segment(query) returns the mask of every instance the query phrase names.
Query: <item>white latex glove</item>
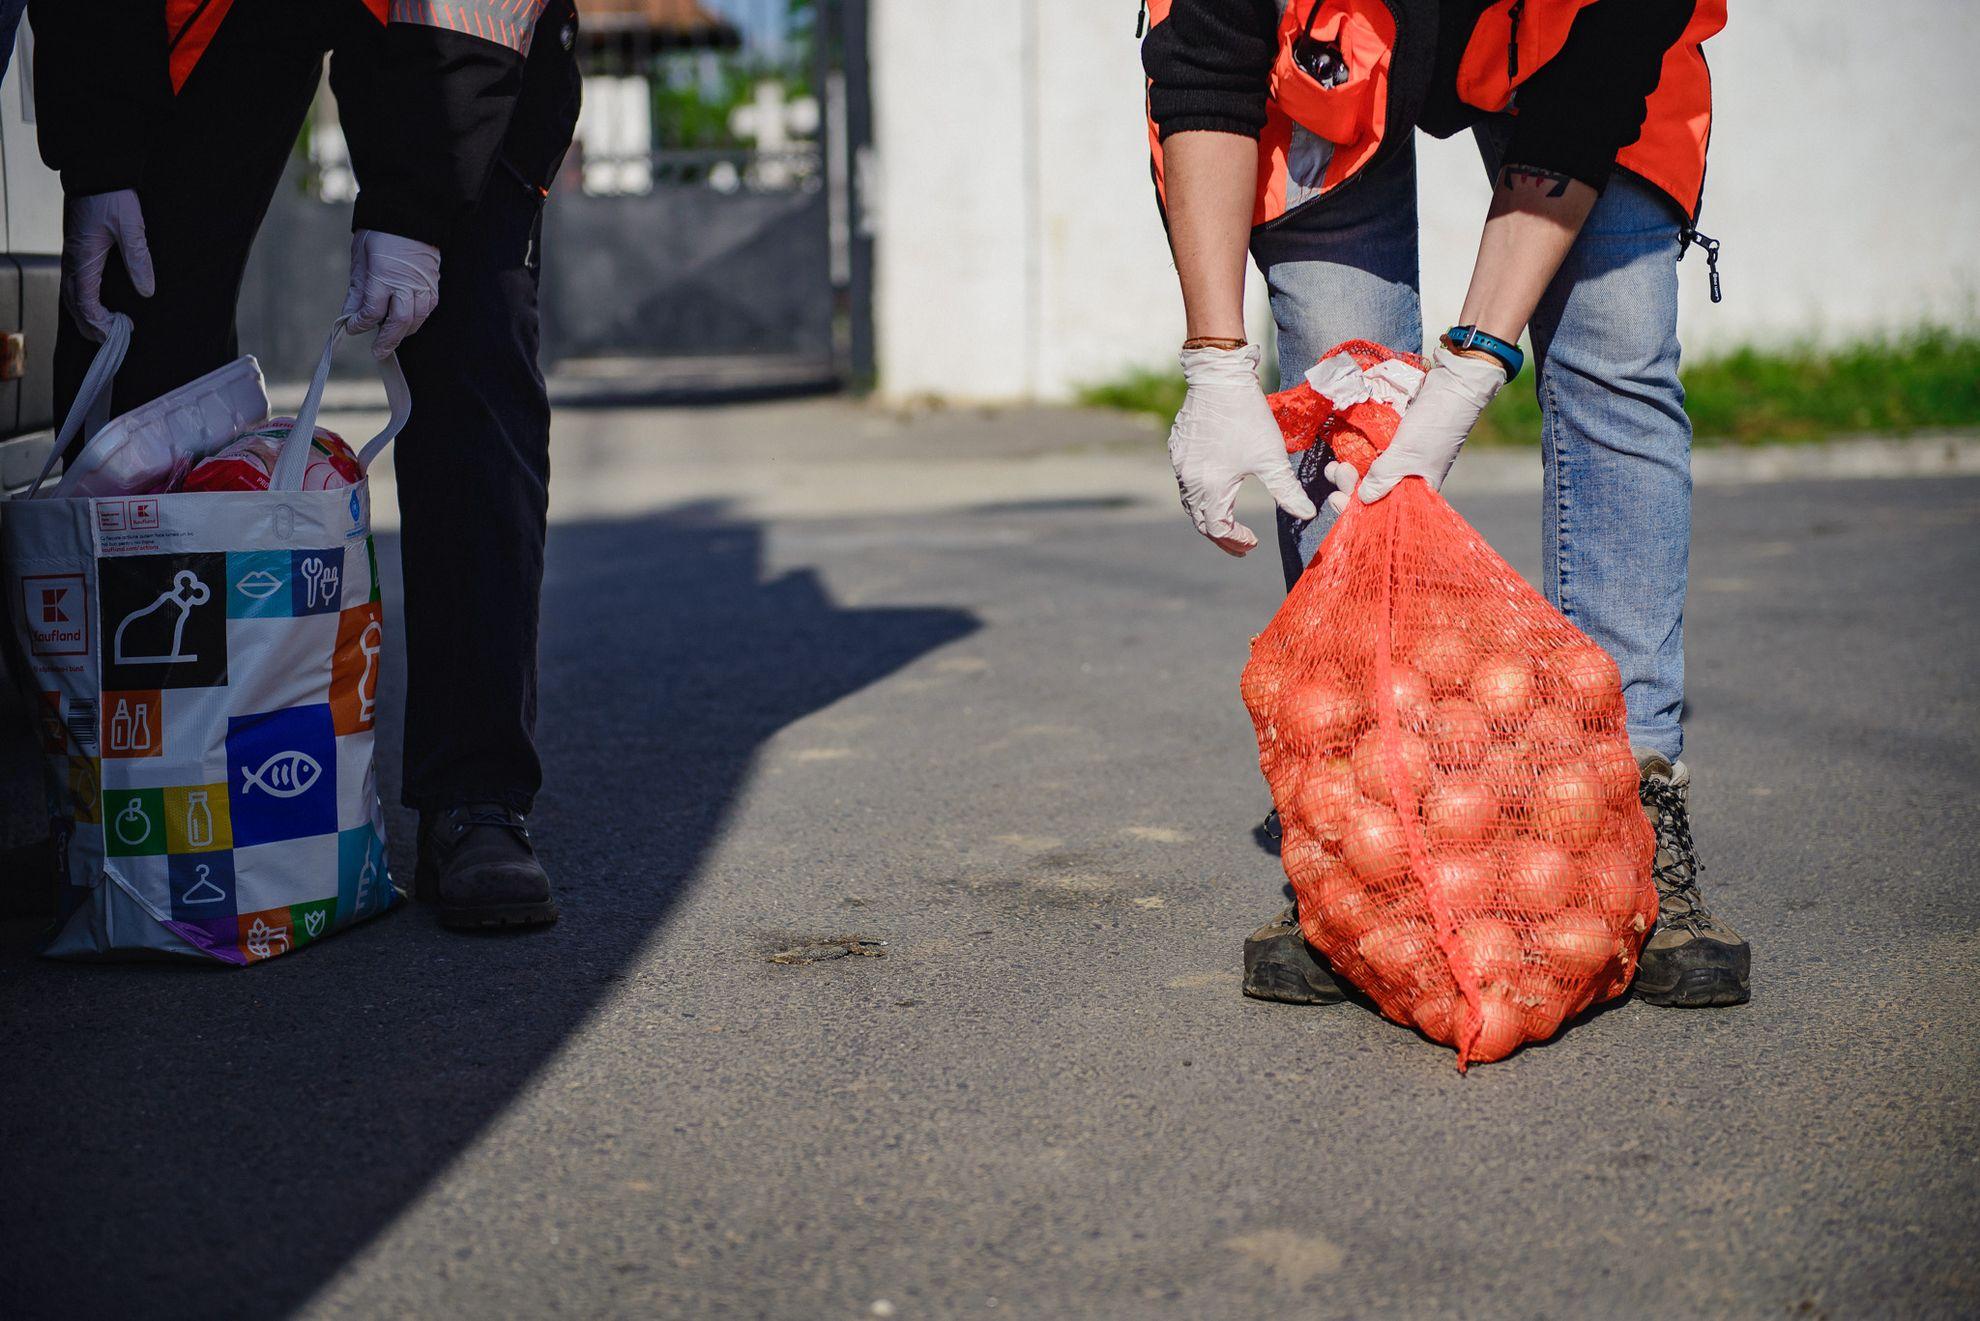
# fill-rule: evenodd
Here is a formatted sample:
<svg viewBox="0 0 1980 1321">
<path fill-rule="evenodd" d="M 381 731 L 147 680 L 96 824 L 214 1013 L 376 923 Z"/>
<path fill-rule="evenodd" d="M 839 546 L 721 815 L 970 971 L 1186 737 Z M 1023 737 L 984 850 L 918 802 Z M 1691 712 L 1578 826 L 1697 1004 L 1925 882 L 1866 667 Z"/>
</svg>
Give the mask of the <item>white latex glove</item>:
<svg viewBox="0 0 1980 1321">
<path fill-rule="evenodd" d="M 62 304 L 89 338 L 102 343 L 110 331 L 112 315 L 101 302 L 103 276 L 111 250 L 118 250 L 136 293 L 149 298 L 155 291 L 155 276 L 137 193 L 129 189 L 67 198 L 64 205 L 64 238 L 61 265 L 60 290 Z"/>
<path fill-rule="evenodd" d="M 1377 501 L 1407 476 L 1422 476 L 1433 489 L 1439 489 L 1451 469 L 1470 430 L 1507 379 L 1498 360 L 1454 351 L 1440 343 L 1433 354 L 1431 367 L 1404 413 L 1393 440 L 1371 465 L 1364 479 L 1347 462 L 1333 461 L 1323 470 L 1327 480 L 1339 489 L 1325 502 L 1336 514 L 1345 511 L 1350 489 L 1365 503 Z"/>
<path fill-rule="evenodd" d="M 1242 556 L 1258 545 L 1256 536 L 1235 518 L 1236 497 L 1245 477 L 1258 477 L 1284 512 L 1298 519 L 1313 519 L 1318 512 L 1291 467 L 1283 437 L 1258 381 L 1259 346 L 1250 345 L 1238 350 L 1203 348 L 1182 350 L 1181 361 L 1188 390 L 1170 433 L 1169 448 L 1184 507 L 1197 530 L 1231 555 Z"/>
<path fill-rule="evenodd" d="M 353 318 L 348 329 L 353 335 L 377 328 L 372 353 L 382 360 L 420 327 L 437 305 L 441 258 L 438 248 L 409 238 L 380 231 L 360 229 L 353 234 L 350 282 L 342 313 Z"/>
</svg>

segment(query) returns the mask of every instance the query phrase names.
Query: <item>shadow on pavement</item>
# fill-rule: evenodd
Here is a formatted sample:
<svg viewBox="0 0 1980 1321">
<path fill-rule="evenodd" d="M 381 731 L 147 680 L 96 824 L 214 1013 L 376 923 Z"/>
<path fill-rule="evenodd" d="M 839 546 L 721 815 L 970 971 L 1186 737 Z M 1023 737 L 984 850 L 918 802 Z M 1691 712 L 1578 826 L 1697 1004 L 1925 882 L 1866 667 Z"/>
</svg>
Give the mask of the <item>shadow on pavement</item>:
<svg viewBox="0 0 1980 1321">
<path fill-rule="evenodd" d="M 565 919 L 544 933 L 477 938 L 443 934 L 419 908 L 407 908 L 289 957 L 244 971 L 183 964 L 73 965 L 35 959 L 24 922 L 0 927 L 0 1316 L 268 1316 L 295 1309 L 405 1209 L 499 1114 L 581 1024 L 667 918 L 722 828 L 760 745 L 782 728 L 977 628 L 969 612 L 942 608 L 840 608 L 806 568 L 766 577 L 763 530 L 699 507 L 628 521 L 555 528 L 545 602 L 541 733 L 549 785 L 534 817 L 543 854 L 559 886 Z M 394 865 L 402 886 L 410 883 L 412 819 L 394 811 Z M 397 795 L 396 720 L 380 744 L 387 798 Z M 396 581 L 397 545 L 381 538 L 388 582 Z"/>
<path fill-rule="evenodd" d="M 829 396 L 843 392 L 841 384 L 832 377 L 821 377 L 780 382 L 758 383 L 702 383 L 591 381 L 557 378 L 549 384 L 553 406 L 558 409 L 694 408 L 711 409 L 735 405 Z"/>
</svg>

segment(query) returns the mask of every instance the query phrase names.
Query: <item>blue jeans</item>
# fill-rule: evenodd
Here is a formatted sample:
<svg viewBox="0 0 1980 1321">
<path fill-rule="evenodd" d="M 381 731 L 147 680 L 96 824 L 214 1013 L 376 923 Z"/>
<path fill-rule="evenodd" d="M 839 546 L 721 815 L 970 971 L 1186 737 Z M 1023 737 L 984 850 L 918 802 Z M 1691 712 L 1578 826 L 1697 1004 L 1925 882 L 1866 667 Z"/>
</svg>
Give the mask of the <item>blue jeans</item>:
<svg viewBox="0 0 1980 1321">
<path fill-rule="evenodd" d="M 1632 177 L 1618 171 L 1601 197 L 1532 319 L 1533 376 L 1543 417 L 1543 588 L 1548 601 L 1613 655 L 1621 669 L 1632 747 L 1676 759 L 1682 749 L 1683 658 L 1682 631 L 1690 531 L 1690 426 L 1678 377 L 1677 276 L 1680 220 L 1666 200 Z M 1418 279 L 1415 161 L 1406 150 L 1320 207 L 1253 237 L 1251 250 L 1265 276 L 1278 332 L 1281 377 L 1295 382 L 1326 348 L 1354 337 L 1412 350 L 1424 343 Z M 1311 523 L 1279 515 L 1280 552 L 1290 587 L 1332 523 L 1325 508 Z M 1494 121 L 1477 130 L 1481 151 L 1494 173 L 1510 128 Z M 1321 473 L 1327 456 L 1309 451 L 1299 472 L 1318 504 L 1330 490 Z"/>
</svg>

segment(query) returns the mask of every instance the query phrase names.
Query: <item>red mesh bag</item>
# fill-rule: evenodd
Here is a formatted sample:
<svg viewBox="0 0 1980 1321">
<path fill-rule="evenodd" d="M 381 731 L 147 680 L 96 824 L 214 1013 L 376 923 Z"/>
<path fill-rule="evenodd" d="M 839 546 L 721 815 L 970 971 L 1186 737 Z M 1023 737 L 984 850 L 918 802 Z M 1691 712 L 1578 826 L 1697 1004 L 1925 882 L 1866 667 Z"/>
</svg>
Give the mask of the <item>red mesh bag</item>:
<svg viewBox="0 0 1980 1321">
<path fill-rule="evenodd" d="M 1254 642 L 1241 684 L 1283 830 L 1282 856 L 1307 938 L 1387 1016 L 1457 1048 L 1459 1069 L 1552 1036 L 1566 1019 L 1625 990 L 1658 905 L 1650 871 L 1654 838 L 1639 806 L 1617 665 L 1547 603 L 1427 483 L 1409 478 L 1374 505 L 1351 502 L 1266 630 Z M 1357 340 L 1331 350 L 1304 383 L 1271 399 L 1295 453 L 1321 442 L 1362 471 L 1389 441 L 1424 368 L 1421 359 Z"/>
</svg>

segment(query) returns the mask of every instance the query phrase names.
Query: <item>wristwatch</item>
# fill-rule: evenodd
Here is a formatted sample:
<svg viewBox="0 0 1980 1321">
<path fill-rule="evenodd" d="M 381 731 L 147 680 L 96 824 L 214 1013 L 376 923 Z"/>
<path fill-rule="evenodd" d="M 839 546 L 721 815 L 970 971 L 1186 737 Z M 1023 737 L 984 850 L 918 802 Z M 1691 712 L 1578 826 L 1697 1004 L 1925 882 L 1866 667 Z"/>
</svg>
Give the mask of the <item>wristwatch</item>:
<svg viewBox="0 0 1980 1321">
<path fill-rule="evenodd" d="M 1498 360 L 1504 369 L 1509 382 L 1519 374 L 1524 362 L 1524 354 L 1516 345 L 1481 331 L 1474 325 L 1453 327 L 1443 335 L 1443 342 L 1453 350 L 1483 352 Z"/>
</svg>

